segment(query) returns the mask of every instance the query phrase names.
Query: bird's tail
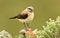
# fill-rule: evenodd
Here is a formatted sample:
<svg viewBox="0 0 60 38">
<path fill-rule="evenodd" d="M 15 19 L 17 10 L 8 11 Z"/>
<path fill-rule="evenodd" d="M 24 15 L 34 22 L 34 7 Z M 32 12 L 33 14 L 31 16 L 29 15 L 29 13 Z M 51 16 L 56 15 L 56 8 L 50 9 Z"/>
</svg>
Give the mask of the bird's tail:
<svg viewBox="0 0 60 38">
<path fill-rule="evenodd" d="M 14 19 L 18 17 L 16 16 L 12 17 L 8 19 Z"/>
</svg>

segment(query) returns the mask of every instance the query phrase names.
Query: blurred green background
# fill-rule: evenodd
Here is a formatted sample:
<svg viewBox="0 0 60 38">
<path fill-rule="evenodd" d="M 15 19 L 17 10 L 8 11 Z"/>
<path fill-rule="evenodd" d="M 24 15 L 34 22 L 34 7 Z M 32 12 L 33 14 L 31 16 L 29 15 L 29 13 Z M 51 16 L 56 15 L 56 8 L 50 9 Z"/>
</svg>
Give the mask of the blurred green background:
<svg viewBox="0 0 60 38">
<path fill-rule="evenodd" d="M 2 30 L 6 30 L 12 34 L 13 36 L 19 33 L 19 30 L 23 29 L 24 27 L 22 23 L 15 19 L 14 20 L 10 20 L 9 18 L 18 14 L 27 7 L 29 6 L 33 6 L 35 9 L 35 17 L 33 21 L 31 22 L 33 23 L 29 23 L 30 27 L 32 27 L 34 30 L 36 28 L 41 29 L 42 25 L 46 24 L 45 23 L 45 21 L 46 21 L 50 18 L 54 19 L 58 16 L 60 16 L 60 0 L 0 0 L 0 32 Z"/>
</svg>

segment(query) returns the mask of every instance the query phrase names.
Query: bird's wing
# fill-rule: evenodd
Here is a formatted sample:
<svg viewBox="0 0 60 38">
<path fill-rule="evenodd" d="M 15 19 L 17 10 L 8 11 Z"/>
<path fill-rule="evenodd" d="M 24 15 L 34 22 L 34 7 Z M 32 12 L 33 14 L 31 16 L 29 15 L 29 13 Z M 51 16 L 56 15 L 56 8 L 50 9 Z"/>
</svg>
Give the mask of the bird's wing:
<svg viewBox="0 0 60 38">
<path fill-rule="evenodd" d="M 26 19 L 28 16 L 28 14 L 26 10 L 23 10 L 25 11 L 21 11 L 23 12 L 21 13 L 16 16 L 9 18 L 12 19 L 16 19 L 14 18 L 21 19 Z"/>
<path fill-rule="evenodd" d="M 28 14 L 17 14 L 19 15 L 9 18 L 12 19 L 16 19 L 14 18 L 21 19 L 26 19 L 28 16 Z"/>
<path fill-rule="evenodd" d="M 20 14 L 16 16 L 16 18 L 21 19 L 26 19 L 28 16 L 28 14 Z"/>
</svg>

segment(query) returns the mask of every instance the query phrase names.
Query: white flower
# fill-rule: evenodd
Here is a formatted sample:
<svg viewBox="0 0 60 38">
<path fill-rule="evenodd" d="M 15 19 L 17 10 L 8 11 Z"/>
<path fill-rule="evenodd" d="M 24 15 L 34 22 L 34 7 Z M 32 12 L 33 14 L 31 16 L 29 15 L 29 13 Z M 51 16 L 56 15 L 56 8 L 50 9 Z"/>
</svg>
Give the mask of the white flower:
<svg viewBox="0 0 60 38">
<path fill-rule="evenodd" d="M 0 32 L 0 38 L 12 38 L 12 36 L 6 31 L 4 30 Z"/>
<path fill-rule="evenodd" d="M 36 29 L 32 32 L 35 34 L 37 34 L 38 30 L 39 29 Z"/>
<path fill-rule="evenodd" d="M 54 19 L 53 21 L 50 17 L 49 20 L 50 21 L 46 21 L 47 25 L 56 25 L 56 23 Z"/>
</svg>

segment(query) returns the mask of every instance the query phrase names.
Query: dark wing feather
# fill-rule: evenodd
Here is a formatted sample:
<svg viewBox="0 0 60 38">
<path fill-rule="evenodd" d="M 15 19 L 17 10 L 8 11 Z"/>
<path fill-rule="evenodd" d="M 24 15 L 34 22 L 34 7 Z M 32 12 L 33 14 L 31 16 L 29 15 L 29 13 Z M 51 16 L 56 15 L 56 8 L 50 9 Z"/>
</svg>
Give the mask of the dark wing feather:
<svg viewBox="0 0 60 38">
<path fill-rule="evenodd" d="M 26 19 L 28 16 L 28 14 L 19 14 L 19 15 L 9 18 L 12 19 L 16 19 L 14 18 L 21 19 Z"/>
<path fill-rule="evenodd" d="M 12 17 L 8 19 L 14 19 L 18 17 L 16 16 Z"/>
<path fill-rule="evenodd" d="M 19 16 L 18 14 L 16 18 L 21 19 L 26 19 L 28 16 L 28 14 L 19 14 Z"/>
</svg>

